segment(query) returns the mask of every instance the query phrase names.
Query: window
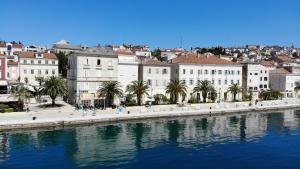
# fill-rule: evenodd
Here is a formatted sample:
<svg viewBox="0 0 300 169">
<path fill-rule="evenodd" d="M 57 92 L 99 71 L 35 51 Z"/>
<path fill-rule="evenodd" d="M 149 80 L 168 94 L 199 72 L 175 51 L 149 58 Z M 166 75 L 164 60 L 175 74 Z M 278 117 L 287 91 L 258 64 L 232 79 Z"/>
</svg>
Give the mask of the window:
<svg viewBox="0 0 300 169">
<path fill-rule="evenodd" d="M 184 70 L 183 68 L 183 74 L 187 73 L 186 72 L 185 68 Z"/>
<path fill-rule="evenodd" d="M 183 84 L 186 84 L 186 81 L 184 80 L 182 80 Z"/>
<path fill-rule="evenodd" d="M 211 70 L 211 74 L 214 75 L 215 74 L 215 70 Z"/>
<path fill-rule="evenodd" d="M 31 70 L 31 74 L 34 74 L 34 70 L 32 68 Z"/>
<path fill-rule="evenodd" d="M 27 74 L 27 70 L 25 68 L 24 70 L 24 74 Z"/>
<path fill-rule="evenodd" d="M 45 70 L 45 74 L 48 75 L 49 71 L 48 73 L 48 70 Z"/>
<path fill-rule="evenodd" d="M 176 68 L 175 73 L 178 74 L 178 69 L 177 70 Z"/>
<path fill-rule="evenodd" d="M 249 90 L 252 91 L 253 89 L 253 87 L 249 87 Z"/>
<path fill-rule="evenodd" d="M 258 75 L 258 73 L 253 74 L 256 75 Z"/>
<path fill-rule="evenodd" d="M 267 71 L 264 72 L 267 74 Z"/>
<path fill-rule="evenodd" d="M 101 60 L 99 59 L 97 59 L 97 65 L 100 66 L 101 64 Z"/>
<path fill-rule="evenodd" d="M 262 77 L 260 77 L 260 81 L 262 81 Z"/>
<path fill-rule="evenodd" d="M 198 74 L 200 74 L 200 70 L 198 70 Z"/>
<path fill-rule="evenodd" d="M 89 61 L 87 57 L 85 60 L 85 63 L 83 64 L 88 65 L 89 63 Z"/>
<path fill-rule="evenodd" d="M 212 85 L 214 85 L 214 79 L 212 79 Z"/>
<path fill-rule="evenodd" d="M 234 75 L 234 70 L 231 70 L 231 74 Z"/>
<path fill-rule="evenodd" d="M 150 79 L 147 81 L 148 85 L 150 85 L 151 87 L 152 84 Z"/>
<path fill-rule="evenodd" d="M 260 73 L 262 74 L 263 72 L 261 69 Z"/>
<path fill-rule="evenodd" d="M 218 70 L 218 74 L 221 75 L 222 74 L 222 70 Z"/>
<path fill-rule="evenodd" d="M 193 74 L 193 69 L 191 69 L 190 72 L 190 74 Z"/>
<path fill-rule="evenodd" d="M 252 73 L 249 74 L 252 75 Z"/>
<path fill-rule="evenodd" d="M 240 83 L 240 81 L 238 79 L 237 82 L 238 86 Z"/>
<path fill-rule="evenodd" d="M 257 87 L 254 87 L 255 92 L 257 89 Z"/>
<path fill-rule="evenodd" d="M 266 77 L 264 77 L 264 81 L 267 81 L 269 79 Z"/>
<path fill-rule="evenodd" d="M 227 80 L 226 81 L 225 79 L 224 84 L 227 85 Z"/>
<path fill-rule="evenodd" d="M 205 74 L 208 74 L 208 70 L 205 70 Z"/>
<path fill-rule="evenodd" d="M 234 84 L 234 80 L 231 80 L 231 84 Z"/>
<path fill-rule="evenodd" d="M 163 73 L 162 71 L 163 74 L 167 74 L 167 69 L 163 69 Z M 177 69 L 176 68 L 176 70 L 177 70 Z"/>
<path fill-rule="evenodd" d="M 263 88 L 263 85 L 259 85 L 259 88 Z"/>
<path fill-rule="evenodd" d="M 267 88 L 267 85 L 264 85 L 264 88 Z"/>
<path fill-rule="evenodd" d="M 27 60 L 23 60 L 23 63 L 26 64 L 27 64 Z"/>
<path fill-rule="evenodd" d="M 237 74 L 240 75 L 240 70 L 239 71 L 238 69 Z"/>
<path fill-rule="evenodd" d="M 151 74 L 151 68 L 148 69 L 148 74 Z"/>
<path fill-rule="evenodd" d="M 221 85 L 221 79 L 219 79 L 218 82 L 219 85 Z"/>
<path fill-rule="evenodd" d="M 229 74 L 228 73 L 226 69 L 225 71 L 225 75 Z"/>
<path fill-rule="evenodd" d="M 55 61 L 52 61 L 53 66 L 55 63 Z"/>
<path fill-rule="evenodd" d="M 193 80 L 191 78 L 190 83 L 190 85 L 193 85 Z"/>
<path fill-rule="evenodd" d="M 31 60 L 31 64 L 34 64 L 34 60 Z"/>
<path fill-rule="evenodd" d="M 45 64 L 48 64 L 48 60 L 47 61 L 46 59 Z"/>
<path fill-rule="evenodd" d="M 52 70 L 52 75 L 55 75 L 55 70 Z"/>
</svg>

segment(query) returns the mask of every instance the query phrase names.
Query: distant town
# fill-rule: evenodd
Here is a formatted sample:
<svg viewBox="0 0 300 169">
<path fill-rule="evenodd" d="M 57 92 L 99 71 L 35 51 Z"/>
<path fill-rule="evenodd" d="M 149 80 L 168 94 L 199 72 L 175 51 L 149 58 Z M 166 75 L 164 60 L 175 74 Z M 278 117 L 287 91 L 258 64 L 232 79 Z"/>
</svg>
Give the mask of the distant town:
<svg viewBox="0 0 300 169">
<path fill-rule="evenodd" d="M 141 96 L 143 103 L 158 97 L 175 97 L 179 100 L 184 100 L 191 103 L 206 102 L 207 100 L 219 102 L 237 100 L 244 100 L 248 97 L 255 99 L 260 97 L 261 93 L 270 90 L 279 91 L 282 98 L 291 98 L 299 96 L 295 88 L 300 81 L 300 49 L 293 46 L 288 47 L 276 46 L 247 45 L 238 47 L 223 47 L 219 46 L 209 48 L 193 47 L 189 49 L 179 48 L 163 48 L 151 49 L 146 45 L 136 45 L 130 44 L 95 46 L 76 45 L 61 39 L 50 48 L 36 45 L 26 45 L 21 42 L 12 42 L 0 41 L 0 94 L 9 94 L 13 86 L 21 84 L 31 89 L 42 85 L 43 80 L 52 76 L 59 76 L 65 79 L 67 83 L 68 93 L 65 98 L 67 102 L 73 105 L 80 104 L 86 106 L 99 106 L 103 104 L 104 97 L 99 97 L 99 90 L 104 82 L 118 82 L 123 92 L 127 91 L 132 82 L 139 81 L 145 82 L 149 87 L 148 95 Z M 176 79 L 180 80 L 186 87 L 186 93 L 178 96 L 166 96 L 166 89 L 170 82 Z M 197 92 L 196 88 L 202 81 L 206 81 L 214 88 L 205 94 L 201 89 Z M 242 91 L 232 95 L 228 90 L 233 84 L 239 85 Z M 125 94 L 114 99 L 114 103 L 118 104 L 129 99 Z M 157 102 L 164 102 L 163 98 Z"/>
</svg>

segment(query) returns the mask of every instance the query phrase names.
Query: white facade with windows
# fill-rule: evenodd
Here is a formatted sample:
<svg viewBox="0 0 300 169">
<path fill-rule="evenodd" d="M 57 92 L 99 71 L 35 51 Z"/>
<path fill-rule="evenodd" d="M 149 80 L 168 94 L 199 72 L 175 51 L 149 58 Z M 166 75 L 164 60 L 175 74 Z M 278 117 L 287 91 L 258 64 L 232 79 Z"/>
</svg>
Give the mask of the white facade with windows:
<svg viewBox="0 0 300 169">
<path fill-rule="evenodd" d="M 133 53 L 129 52 L 128 53 L 122 52 L 117 52 L 118 54 L 118 81 L 119 81 L 122 88 L 123 92 L 126 92 L 126 87 L 134 81 L 138 80 L 138 62 L 136 57 Z"/>
<path fill-rule="evenodd" d="M 90 106 L 91 105 L 100 104 L 100 100 L 99 96 L 97 92 L 103 82 L 110 81 L 117 81 L 118 75 L 118 56 L 111 50 L 106 48 L 100 47 L 94 47 L 81 51 L 72 53 L 68 57 L 69 66 L 68 75 L 69 100 L 69 102 L 73 104 L 78 103 Z"/>
<path fill-rule="evenodd" d="M 259 94 L 260 91 L 269 89 L 269 68 L 262 65 L 258 63 L 243 63 L 243 88 L 247 90 L 248 94 L 252 92 L 253 99 L 254 99 L 258 98 Z"/>
<path fill-rule="evenodd" d="M 149 92 L 149 97 L 153 97 L 156 94 L 165 94 L 165 91 L 166 87 L 170 81 L 171 75 L 171 66 L 168 64 L 164 62 L 156 61 L 158 60 L 147 59 L 139 65 L 139 80 L 147 82 L 148 86 L 149 84 L 149 89 L 148 94 Z"/>
<path fill-rule="evenodd" d="M 171 77 L 173 79 L 178 79 L 184 81 L 187 87 L 187 99 L 200 97 L 200 100 L 202 100 L 202 96 L 200 92 L 199 94 L 194 93 L 194 89 L 200 81 L 208 80 L 214 87 L 217 92 L 218 96 L 217 97 L 217 101 L 232 101 L 232 94 L 227 92 L 230 85 L 237 83 L 242 86 L 242 65 L 241 65 L 228 61 L 218 58 L 215 56 L 190 56 L 188 57 L 183 57 L 174 59 L 173 61 Z M 237 94 L 237 99 L 241 99 L 241 93 Z"/>
<path fill-rule="evenodd" d="M 20 82 L 25 83 L 32 85 L 39 85 L 39 82 L 35 79 L 41 77 L 45 79 L 46 78 L 52 76 L 57 76 L 59 75 L 58 68 L 58 59 L 57 59 L 55 54 L 49 52 L 45 53 L 25 52 L 21 52 L 19 55 L 19 70 Z M 29 80 L 27 81 L 27 83 L 25 79 Z"/>
</svg>

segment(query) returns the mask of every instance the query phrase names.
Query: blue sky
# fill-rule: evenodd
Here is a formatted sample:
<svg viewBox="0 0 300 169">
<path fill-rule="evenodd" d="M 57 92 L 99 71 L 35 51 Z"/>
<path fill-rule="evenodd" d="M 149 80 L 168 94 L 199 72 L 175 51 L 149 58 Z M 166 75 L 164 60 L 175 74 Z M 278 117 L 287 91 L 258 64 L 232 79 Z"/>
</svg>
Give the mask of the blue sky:
<svg viewBox="0 0 300 169">
<path fill-rule="evenodd" d="M 50 45 L 61 39 L 65 39 L 70 41 L 74 44 L 85 44 L 89 45 L 104 44 L 117 44 L 128 43 L 149 44 L 152 48 L 159 47 L 179 47 L 182 37 L 183 47 L 188 48 L 194 46 L 206 47 L 218 45 L 227 46 L 238 46 L 248 44 L 257 44 L 268 45 L 277 44 L 290 46 L 293 42 L 295 46 L 300 47 L 300 0 L 171 0 L 71 0 L 27 0 L 21 1 L 1 0 L 0 19 L 0 39 L 9 41 L 14 40 L 19 40 L 27 44 L 33 44 Z"/>
</svg>

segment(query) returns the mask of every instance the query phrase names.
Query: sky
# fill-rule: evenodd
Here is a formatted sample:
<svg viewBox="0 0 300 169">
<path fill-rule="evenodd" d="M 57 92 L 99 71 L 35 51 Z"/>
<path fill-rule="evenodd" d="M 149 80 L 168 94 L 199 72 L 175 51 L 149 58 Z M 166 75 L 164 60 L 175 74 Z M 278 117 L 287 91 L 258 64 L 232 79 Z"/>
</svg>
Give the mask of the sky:
<svg viewBox="0 0 300 169">
<path fill-rule="evenodd" d="M 242 46 L 248 44 L 275 45 L 280 45 L 289 46 L 293 43 L 295 47 L 300 47 L 300 0 L 26 0 L 20 1 L 0 0 L 0 40 L 13 41 L 20 41 L 26 44 L 46 45 L 50 45 L 64 38 L 74 44 L 96 45 L 132 43 L 149 45 L 151 48 L 162 47 L 168 48 L 173 47 L 183 47 L 188 49 L 191 47 L 208 47 L 221 45 L 225 47 L 236 46 Z"/>
</svg>

